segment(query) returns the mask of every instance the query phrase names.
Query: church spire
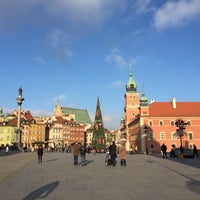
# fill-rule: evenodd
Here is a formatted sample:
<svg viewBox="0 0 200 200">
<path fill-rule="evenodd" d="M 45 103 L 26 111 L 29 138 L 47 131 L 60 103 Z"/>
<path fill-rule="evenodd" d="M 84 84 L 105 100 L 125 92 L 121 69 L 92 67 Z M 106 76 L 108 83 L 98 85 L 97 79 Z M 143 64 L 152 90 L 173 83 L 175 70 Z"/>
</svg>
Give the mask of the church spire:
<svg viewBox="0 0 200 200">
<path fill-rule="evenodd" d="M 127 83 L 126 87 L 126 91 L 129 92 L 136 92 L 137 90 L 137 86 L 134 80 L 133 79 L 132 70 L 132 66 L 130 63 L 129 81 Z"/>
</svg>

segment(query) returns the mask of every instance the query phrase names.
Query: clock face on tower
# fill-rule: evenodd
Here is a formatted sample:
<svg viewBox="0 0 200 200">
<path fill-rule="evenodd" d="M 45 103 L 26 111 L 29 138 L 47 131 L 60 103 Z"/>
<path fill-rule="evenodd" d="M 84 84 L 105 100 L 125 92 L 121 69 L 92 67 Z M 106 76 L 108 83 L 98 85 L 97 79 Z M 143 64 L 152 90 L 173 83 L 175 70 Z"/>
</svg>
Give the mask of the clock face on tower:
<svg viewBox="0 0 200 200">
<path fill-rule="evenodd" d="M 130 96 L 130 101 L 133 106 L 135 103 L 135 96 Z"/>
</svg>

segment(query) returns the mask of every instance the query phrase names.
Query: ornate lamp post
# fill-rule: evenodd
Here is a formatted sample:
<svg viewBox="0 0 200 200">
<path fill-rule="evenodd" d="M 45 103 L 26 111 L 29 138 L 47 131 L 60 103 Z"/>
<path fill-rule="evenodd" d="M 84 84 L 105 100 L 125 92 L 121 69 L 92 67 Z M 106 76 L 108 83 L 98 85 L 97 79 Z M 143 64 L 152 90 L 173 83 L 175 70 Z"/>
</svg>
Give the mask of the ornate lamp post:
<svg viewBox="0 0 200 200">
<path fill-rule="evenodd" d="M 178 129 L 176 130 L 176 134 L 180 139 L 180 152 L 183 153 L 182 138 L 184 136 L 185 132 L 184 133 L 185 127 L 187 124 L 186 122 L 185 122 L 180 118 L 176 120 L 175 125 L 176 125 Z"/>
<path fill-rule="evenodd" d="M 21 136 L 22 132 L 20 128 L 20 123 L 21 119 L 20 121 L 21 115 L 21 107 L 22 103 L 24 100 L 23 96 L 22 98 L 22 93 L 23 91 L 21 87 L 18 89 L 18 97 L 16 98 L 18 106 L 18 110 L 17 123 L 17 128 L 16 132 L 18 141 L 18 148 L 21 148 Z"/>
<path fill-rule="evenodd" d="M 148 127 L 146 126 L 144 126 L 144 134 L 145 142 L 146 154 L 148 154 L 148 146 L 147 142 L 148 134 Z"/>
</svg>

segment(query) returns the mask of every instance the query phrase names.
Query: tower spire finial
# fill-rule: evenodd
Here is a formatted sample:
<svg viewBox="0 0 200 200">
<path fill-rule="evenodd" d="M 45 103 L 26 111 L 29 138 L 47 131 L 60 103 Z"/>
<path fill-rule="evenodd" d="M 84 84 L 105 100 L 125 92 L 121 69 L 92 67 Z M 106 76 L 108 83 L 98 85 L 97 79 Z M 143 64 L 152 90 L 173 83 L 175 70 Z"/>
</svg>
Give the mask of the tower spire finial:
<svg viewBox="0 0 200 200">
<path fill-rule="evenodd" d="M 143 82 L 142 89 L 142 95 L 140 99 L 140 106 L 145 107 L 143 106 L 148 106 L 148 99 L 145 95 L 144 88 L 144 84 Z"/>
<path fill-rule="evenodd" d="M 129 92 L 136 92 L 137 90 L 137 86 L 134 80 L 133 79 L 132 68 L 132 64 L 130 64 L 129 76 L 129 80 L 126 86 L 126 90 Z"/>
</svg>

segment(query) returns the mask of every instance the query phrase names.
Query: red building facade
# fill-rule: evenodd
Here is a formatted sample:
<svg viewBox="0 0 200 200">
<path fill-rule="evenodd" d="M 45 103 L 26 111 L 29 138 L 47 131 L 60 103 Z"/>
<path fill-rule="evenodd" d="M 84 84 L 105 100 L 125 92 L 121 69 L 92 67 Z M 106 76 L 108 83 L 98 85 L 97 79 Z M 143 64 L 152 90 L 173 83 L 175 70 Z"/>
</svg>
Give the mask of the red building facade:
<svg viewBox="0 0 200 200">
<path fill-rule="evenodd" d="M 164 143 L 166 144 L 168 153 L 171 149 L 172 145 L 179 148 L 182 142 L 183 148 L 188 149 L 192 149 L 194 143 L 200 149 L 200 102 L 176 102 L 175 98 L 168 102 L 157 102 L 153 101 L 149 104 L 143 89 L 141 96 L 137 91 L 137 86 L 133 79 L 132 74 L 132 70 L 130 66 L 129 80 L 126 86 L 124 113 L 124 118 L 121 122 L 121 133 L 122 137 L 126 137 L 127 141 L 126 146 L 129 151 L 136 148 L 141 152 L 147 153 L 160 152 L 160 146 Z M 186 125 L 183 131 L 183 135 L 180 139 L 177 129 L 176 122 L 178 118 L 184 121 Z"/>
</svg>

